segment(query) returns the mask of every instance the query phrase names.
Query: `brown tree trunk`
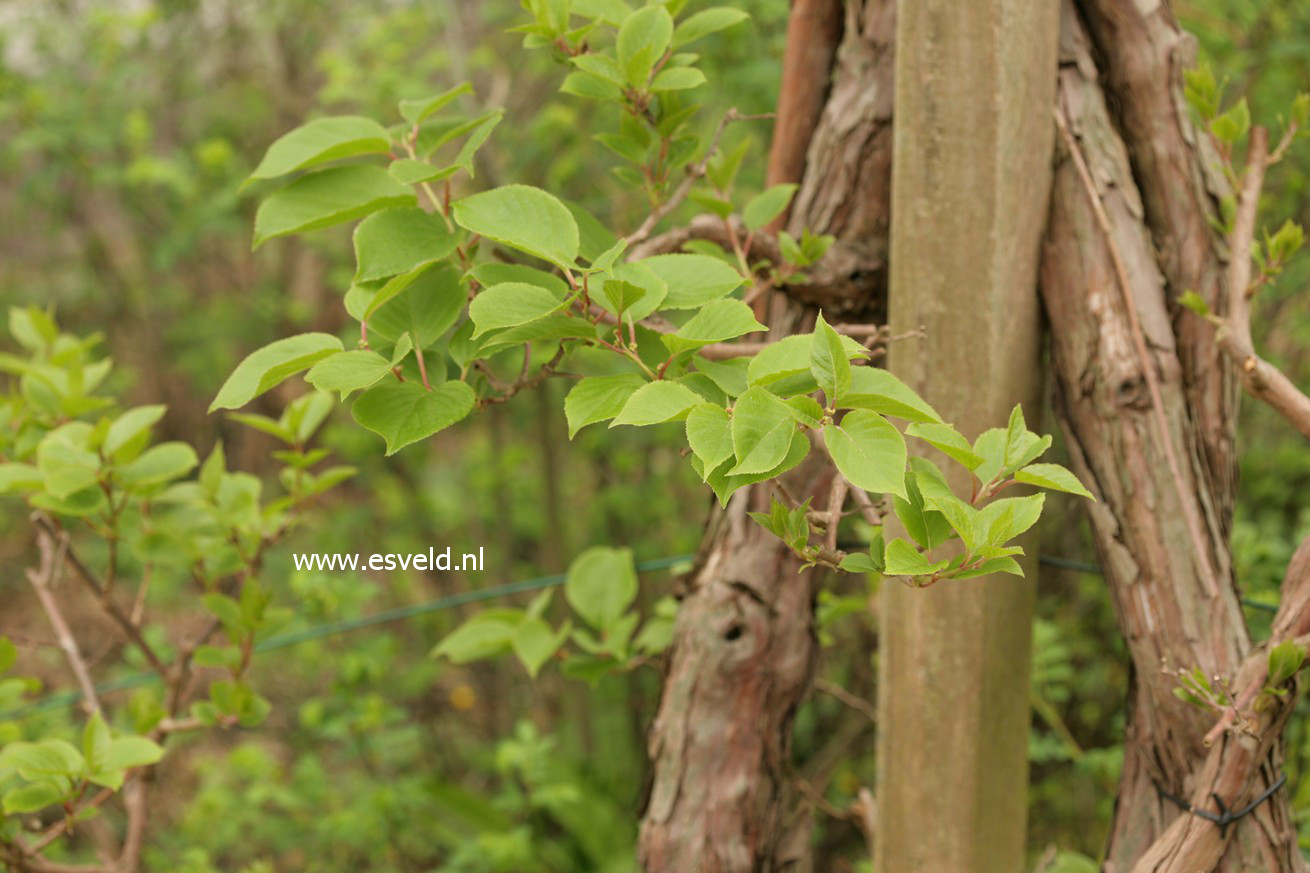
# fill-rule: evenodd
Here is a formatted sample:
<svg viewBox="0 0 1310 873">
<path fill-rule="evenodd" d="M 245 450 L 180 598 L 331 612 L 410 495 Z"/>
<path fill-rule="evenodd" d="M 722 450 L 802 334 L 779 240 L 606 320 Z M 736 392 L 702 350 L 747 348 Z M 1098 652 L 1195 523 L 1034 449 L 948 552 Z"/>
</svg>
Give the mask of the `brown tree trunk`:
<svg viewBox="0 0 1310 873">
<path fill-rule="evenodd" d="M 1235 471 L 1232 444 L 1235 405 L 1230 376 L 1201 320 L 1182 316 L 1171 303 L 1185 288 L 1201 291 L 1218 310 L 1223 304 L 1221 246 L 1206 224 L 1215 207 L 1207 192 L 1202 138 L 1187 120 L 1178 86 L 1180 37 L 1159 8 L 1149 22 L 1139 16 L 1146 4 L 1090 0 L 1077 8 L 1065 2 L 1057 113 L 1061 137 L 1041 272 L 1041 290 L 1050 321 L 1060 414 L 1075 469 L 1099 499 L 1089 510 L 1094 538 L 1134 665 L 1124 765 L 1105 869 L 1117 871 L 1288 871 L 1301 869 L 1286 793 L 1282 791 L 1226 831 L 1180 809 L 1164 791 L 1217 813 L 1209 794 L 1216 790 L 1230 809 L 1240 809 L 1276 779 L 1282 746 L 1276 735 L 1244 744 L 1248 759 L 1222 783 L 1202 741 L 1216 718 L 1175 698 L 1176 670 L 1198 667 L 1207 675 L 1234 679 L 1252 648 L 1233 579 L 1228 542 Z M 1105 80 L 1121 115 L 1112 115 L 1102 90 L 1086 25 L 1113 38 L 1103 48 L 1111 68 Z M 1183 850 L 1188 833 L 1205 835 L 1205 848 Z"/>
<path fill-rule="evenodd" d="M 640 832 L 639 859 L 647 873 L 750 873 L 808 869 L 804 843 L 789 839 L 795 800 L 787 778 L 792 718 L 809 690 L 818 649 L 811 623 L 819 573 L 798 571 L 799 561 L 772 535 L 746 517 L 746 510 L 768 507 L 769 488 L 753 487 L 737 492 L 726 512 L 715 509 L 694 569 L 683 592 L 660 705 L 649 736 L 653 781 Z M 814 316 L 804 303 L 819 305 L 829 314 L 846 313 L 845 320 L 873 320 L 885 312 L 885 252 L 889 210 L 892 1 L 847 2 L 835 73 L 789 60 L 788 70 L 803 69 L 821 81 L 789 82 L 783 91 L 820 95 L 832 88 L 820 118 L 778 118 L 779 152 L 797 150 L 797 132 L 812 127 L 805 173 L 790 216 L 790 226 L 838 236 L 825 282 L 796 287 L 806 297 L 777 295 L 768 320 L 775 336 L 811 328 Z M 822 505 L 830 476 L 816 460 L 789 479 L 791 490 Z M 832 33 L 826 26 L 799 28 L 807 34 Z M 789 44 L 789 56 L 815 47 Z M 797 100 L 796 110 L 811 114 L 813 106 Z"/>
</svg>

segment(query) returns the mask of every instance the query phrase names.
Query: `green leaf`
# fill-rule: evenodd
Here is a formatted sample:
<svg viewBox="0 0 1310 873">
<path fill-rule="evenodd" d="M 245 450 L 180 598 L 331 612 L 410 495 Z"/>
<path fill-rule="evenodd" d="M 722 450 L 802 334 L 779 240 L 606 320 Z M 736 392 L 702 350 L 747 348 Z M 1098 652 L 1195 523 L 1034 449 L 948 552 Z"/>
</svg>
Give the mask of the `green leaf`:
<svg viewBox="0 0 1310 873">
<path fill-rule="evenodd" d="M 1018 470 L 1014 475 L 1015 481 L 1035 485 L 1042 488 L 1075 494 L 1095 500 L 1095 498 L 1070 471 L 1059 465 L 1053 464 L 1032 464 Z"/>
<path fill-rule="evenodd" d="M 931 562 L 909 542 L 899 538 L 886 543 L 884 574 L 892 576 L 927 576 L 945 569 L 951 563 L 947 560 Z"/>
<path fill-rule="evenodd" d="M 668 291 L 667 283 L 654 272 L 642 263 L 629 263 L 623 262 L 616 265 L 613 270 L 614 280 L 629 284 L 645 292 L 634 299 L 629 292 L 624 291 L 623 298 L 628 303 L 623 312 L 624 322 L 636 322 L 646 317 L 662 306 Z M 593 295 L 593 301 L 617 317 L 620 313 L 619 309 L 607 294 Z M 593 277 L 592 282 L 593 289 L 597 277 Z"/>
<path fill-rule="evenodd" d="M 14 643 L 6 637 L 0 637 L 0 673 L 7 672 L 16 663 L 17 657 L 17 649 Z"/>
<path fill-rule="evenodd" d="M 73 779 L 80 777 L 85 768 L 85 760 L 80 752 L 68 742 L 60 739 L 47 739 L 37 742 L 15 742 L 5 746 L 0 756 L 0 765 L 14 768 L 23 779 L 35 782 L 57 777 Z"/>
<path fill-rule="evenodd" d="M 278 340 L 252 353 L 242 361 L 224 383 L 208 410 L 211 413 L 218 409 L 236 409 L 293 375 L 309 368 L 324 358 L 344 350 L 339 338 L 323 333 L 309 333 Z"/>
<path fill-rule="evenodd" d="M 967 440 L 952 425 L 915 422 L 906 427 L 906 435 L 920 439 L 930 444 L 961 464 L 967 469 L 974 470 L 982 464 L 984 459 L 974 452 Z"/>
<path fill-rule="evenodd" d="M 463 82 L 435 96 L 422 99 L 408 99 L 399 101 L 398 108 L 402 117 L 412 125 L 420 124 L 428 118 L 446 106 L 462 94 L 472 93 L 472 86 L 467 82 Z"/>
<path fill-rule="evenodd" d="M 917 478 L 913 476 L 906 476 L 906 497 L 894 496 L 893 501 L 894 512 L 909 535 L 921 546 L 926 549 L 932 549 L 948 540 L 954 534 L 951 525 L 941 513 L 927 506 L 917 484 Z"/>
<path fill-rule="evenodd" d="M 520 283 L 506 283 L 483 289 L 469 305 L 469 315 L 476 328 L 473 334 L 474 339 L 491 329 L 511 327 L 535 320 L 563 308 L 564 302 L 539 286 Z"/>
<path fill-rule="evenodd" d="M 817 317 L 811 345 L 810 369 L 819 387 L 823 390 L 829 407 L 836 407 L 841 398 L 848 392 L 852 384 L 852 370 L 839 334 L 825 321 L 820 311 Z"/>
<path fill-rule="evenodd" d="M 687 387 L 674 382 L 660 380 L 643 385 L 628 398 L 618 416 L 611 422 L 610 427 L 625 425 L 646 426 L 685 418 L 691 408 L 701 402 L 701 397 Z"/>
<path fill-rule="evenodd" d="M 749 14 L 741 9 L 729 7 L 711 7 L 688 17 L 677 26 L 673 34 L 672 43 L 675 48 L 679 48 L 703 37 L 725 29 L 749 18 Z"/>
<path fill-rule="evenodd" d="M 123 770 L 155 764 L 162 759 L 164 751 L 161 746 L 145 737 L 131 736 L 114 739 L 110 744 L 100 770 Z"/>
<path fill-rule="evenodd" d="M 535 678 L 541 668 L 562 646 L 572 629 L 567 621 L 558 633 L 542 618 L 530 614 L 524 616 L 515 629 L 511 642 L 511 648 L 531 677 Z"/>
<path fill-rule="evenodd" d="M 811 382 L 810 359 L 813 339 L 811 335 L 792 335 L 766 345 L 763 349 L 750 359 L 747 375 L 751 385 L 769 385 L 795 375 L 804 374 L 807 381 Z M 851 337 L 842 336 L 841 340 L 846 350 L 848 359 L 867 356 L 868 351 Z"/>
<path fill-rule="evenodd" d="M 798 430 L 793 430 L 791 444 L 783 460 L 777 467 L 762 473 L 732 475 L 728 472 L 736 462 L 732 457 L 706 475 L 699 459 L 693 456 L 692 465 L 714 491 L 722 507 L 726 505 L 731 495 L 741 487 L 777 477 L 799 465 L 806 457 L 810 448 L 810 442 L 806 435 Z"/>
<path fill-rule="evenodd" d="M 190 445 L 180 442 L 166 442 L 150 448 L 131 462 L 118 469 L 115 474 L 115 480 L 128 489 L 137 490 L 163 484 L 186 474 L 198 464 L 197 454 Z"/>
<path fill-rule="evenodd" d="M 1044 504 L 1045 494 L 1038 494 L 1024 497 L 994 500 L 982 508 L 973 520 L 973 534 L 971 546 L 1001 546 L 1026 531 L 1038 521 Z"/>
<path fill-rule="evenodd" d="M 651 92 L 688 90 L 698 87 L 707 81 L 706 76 L 698 69 L 691 67 L 671 67 L 663 70 L 657 74 L 650 87 Z"/>
<path fill-rule="evenodd" d="M 65 793 L 57 786 L 48 782 L 40 782 L 16 787 L 6 792 L 0 802 L 6 815 L 17 815 L 33 813 L 61 802 Z"/>
<path fill-rule="evenodd" d="M 667 10 L 661 5 L 642 7 L 625 19 L 619 29 L 616 44 L 619 65 L 623 71 L 629 85 L 638 88 L 644 87 L 656 62 L 662 57 L 670 45 L 673 33 L 673 21 Z"/>
<path fill-rule="evenodd" d="M 744 393 L 733 406 L 731 428 L 736 465 L 726 472 L 730 475 L 745 475 L 762 473 L 774 468 L 786 457 L 797 426 L 789 408 L 775 395 L 761 387 L 754 387 Z"/>
<path fill-rule="evenodd" d="M 474 158 L 477 152 L 487 140 L 494 129 L 500 123 L 504 116 L 503 110 L 490 110 L 479 117 L 477 125 L 473 128 L 454 159 L 453 166 L 464 170 L 472 179 L 475 175 Z"/>
<path fill-rule="evenodd" d="M 1006 573 L 1022 577 L 1024 575 L 1021 565 L 1013 558 L 1006 555 L 985 560 L 980 566 L 952 574 L 954 578 L 961 580 L 999 573 Z"/>
<path fill-rule="evenodd" d="M 767 327 L 757 321 L 751 308 L 741 301 L 734 299 L 719 299 L 708 303 L 674 333 L 662 337 L 667 348 L 674 354 L 758 331 L 766 331 Z"/>
<path fill-rule="evenodd" d="M 579 230 L 573 216 L 562 202 L 547 192 L 526 185 L 508 185 L 462 198 L 452 205 L 452 214 L 456 222 L 468 231 L 551 262 L 563 268 L 572 268 L 579 252 Z"/>
<path fill-rule="evenodd" d="M 749 230 L 754 231 L 763 228 L 784 212 L 790 202 L 799 185 L 791 183 L 785 183 L 772 186 L 748 201 L 742 211 L 743 222 Z"/>
<path fill-rule="evenodd" d="M 748 389 L 747 372 L 750 361 L 745 357 L 732 358 L 724 361 L 711 360 L 696 356 L 695 361 L 696 370 L 708 377 L 717 387 L 730 397 L 738 397 Z"/>
<path fill-rule="evenodd" d="M 597 546 L 585 550 L 570 564 L 565 581 L 565 597 L 569 604 L 589 625 L 598 630 L 605 630 L 614 626 L 637 597 L 638 584 L 631 549 Z"/>
<path fill-rule="evenodd" d="M 857 552 L 848 554 L 842 559 L 839 565 L 843 571 L 855 573 L 881 573 L 882 570 L 869 554 Z"/>
<path fill-rule="evenodd" d="M 1199 315 L 1204 317 L 1211 314 L 1211 310 L 1205 298 L 1193 291 L 1187 291 L 1180 296 L 1178 300 L 1179 304 Z"/>
<path fill-rule="evenodd" d="M 590 424 L 609 419 L 619 414 L 633 393 L 647 383 L 640 375 L 633 373 L 583 378 L 568 392 L 564 406 L 571 440 L 581 428 Z"/>
<path fill-rule="evenodd" d="M 697 254 L 674 253 L 652 256 L 637 262 L 651 270 L 665 281 L 668 287 L 667 295 L 662 304 L 662 309 L 694 309 L 725 296 L 741 286 L 745 280 L 736 269 L 719 259 Z"/>
<path fill-rule="evenodd" d="M 369 334 L 395 343 L 408 334 L 419 349 L 427 349 L 456 321 L 463 310 L 467 299 L 466 291 L 454 269 L 443 265 L 432 268 L 423 268 L 423 273 L 411 281 L 396 295 L 369 315 Z"/>
<path fill-rule="evenodd" d="M 439 214 L 430 214 L 417 207 L 400 207 L 380 211 L 368 216 L 355 229 L 353 237 L 357 268 L 354 282 L 365 282 L 389 277 L 408 272 L 418 266 L 446 258 L 456 249 L 457 238 L 447 227 Z"/>
<path fill-rule="evenodd" d="M 112 455 L 129 442 L 155 424 L 165 413 L 166 407 L 162 405 L 148 405 L 134 408 L 121 414 L 108 429 L 102 447 L 105 454 Z"/>
<path fill-rule="evenodd" d="M 848 394 L 841 399 L 842 408 L 861 408 L 913 422 L 936 423 L 943 422 L 937 412 L 914 391 L 898 378 L 886 370 L 878 367 L 867 366 L 853 368 L 851 388 Z"/>
<path fill-rule="evenodd" d="M 30 491 L 40 488 L 44 481 L 40 470 L 30 464 L 14 463 L 0 463 L 0 494 L 18 491 Z"/>
<path fill-rule="evenodd" d="M 95 485 L 100 467 L 100 458 L 86 447 L 90 429 L 85 423 L 73 422 L 62 426 L 46 435 L 37 448 L 37 466 L 41 473 L 45 490 L 55 498 L 64 498 Z"/>
<path fill-rule="evenodd" d="M 460 168 L 455 166 L 441 167 L 435 166 L 425 161 L 403 158 L 392 162 L 387 168 L 387 172 L 400 183 L 407 185 L 416 185 L 423 182 L 439 181 L 453 175 Z"/>
<path fill-rule="evenodd" d="M 351 220 L 390 206 L 413 206 L 416 200 L 413 190 L 392 178 L 384 169 L 369 165 L 349 165 L 327 169 L 306 175 L 277 190 L 264 199 L 256 213 L 253 248 L 257 248 L 270 238 L 319 229 Z"/>
<path fill-rule="evenodd" d="M 367 350 L 350 350 L 327 358 L 314 365 L 305 376 L 306 380 L 320 391 L 338 391 L 343 401 L 353 392 L 371 386 L 390 372 L 391 364 L 388 360 L 375 352 Z"/>
<path fill-rule="evenodd" d="M 365 391 L 355 402 L 351 413 L 359 424 L 383 437 L 386 442 L 388 456 L 409 444 L 422 439 L 465 418 L 472 410 L 476 398 L 472 388 L 465 383 L 456 381 L 443 383 L 429 392 L 416 383 L 387 380 Z"/>
<path fill-rule="evenodd" d="M 692 408 L 686 420 L 686 433 L 690 448 L 701 461 L 705 470 L 713 470 L 726 460 L 734 455 L 731 424 L 725 409 L 715 404 L 705 403 Z"/>
<path fill-rule="evenodd" d="M 496 262 L 485 262 L 475 266 L 470 272 L 480 285 L 487 287 L 510 282 L 524 283 L 539 286 L 549 291 L 562 301 L 569 294 L 569 287 L 564 279 L 554 274 L 525 265 Z"/>
<path fill-rule="evenodd" d="M 94 772 L 105 769 L 104 761 L 112 739 L 109 729 L 100 712 L 96 710 L 88 720 L 83 732 L 83 742 L 82 753 L 87 763 L 88 769 Z"/>
<path fill-rule="evenodd" d="M 515 631 L 523 618 L 522 610 L 502 608 L 495 608 L 485 610 L 472 616 L 463 624 L 440 641 L 431 653 L 432 657 L 446 657 L 456 664 L 460 664 L 498 655 L 508 651 L 512 648 Z"/>
<path fill-rule="evenodd" d="M 824 426 L 824 435 L 829 452 L 839 470 L 853 484 L 868 491 L 907 497 L 905 486 L 905 473 L 907 454 L 904 440 L 899 431 L 878 414 L 865 410 L 854 410 L 846 414 L 839 425 Z"/>
<path fill-rule="evenodd" d="M 1266 685 L 1276 688 L 1282 685 L 1292 678 L 1301 669 L 1306 657 L 1306 650 L 1291 640 L 1285 640 L 1270 649 L 1268 655 L 1268 675 Z"/>
<path fill-rule="evenodd" d="M 560 92 L 587 99 L 603 101 L 618 101 L 622 96 L 622 89 L 617 85 L 593 73 L 577 70 L 566 75 L 559 88 Z"/>
<path fill-rule="evenodd" d="M 356 116 L 339 116 L 316 119 L 282 136 L 269 147 L 260 163 L 249 178 L 254 179 L 270 179 L 335 160 L 367 154 L 386 153 L 390 147 L 387 131 L 372 119 Z"/>
</svg>

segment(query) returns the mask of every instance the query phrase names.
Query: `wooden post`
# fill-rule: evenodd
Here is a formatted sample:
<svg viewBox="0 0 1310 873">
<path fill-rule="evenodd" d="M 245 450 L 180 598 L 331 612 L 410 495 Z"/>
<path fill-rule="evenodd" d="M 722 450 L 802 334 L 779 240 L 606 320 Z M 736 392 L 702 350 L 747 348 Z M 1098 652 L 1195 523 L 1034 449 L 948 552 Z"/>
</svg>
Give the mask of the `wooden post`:
<svg viewBox="0 0 1310 873">
<path fill-rule="evenodd" d="M 925 326 L 925 340 L 895 345 L 888 365 L 970 438 L 990 427 L 1004 426 L 1011 407 L 1021 401 L 1035 426 L 1039 388 L 1039 311 L 1035 272 L 1049 193 L 1057 64 L 1058 4 L 1044 0 L 918 0 L 897 5 L 890 317 L 895 333 Z M 1031 632 L 1036 564 L 1029 560 L 1027 580 L 1007 575 L 913 590 L 888 582 L 881 607 L 879 779 L 875 869 L 889 873 L 1017 873 L 1024 865 Z M 968 495 L 967 476 L 959 475 L 952 484 Z"/>
</svg>

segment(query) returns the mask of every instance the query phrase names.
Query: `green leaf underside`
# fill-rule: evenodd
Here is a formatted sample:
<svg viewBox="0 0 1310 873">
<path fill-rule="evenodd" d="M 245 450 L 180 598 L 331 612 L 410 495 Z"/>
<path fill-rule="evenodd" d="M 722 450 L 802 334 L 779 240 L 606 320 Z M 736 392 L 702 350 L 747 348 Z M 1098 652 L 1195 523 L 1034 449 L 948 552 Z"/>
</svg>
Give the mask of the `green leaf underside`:
<svg viewBox="0 0 1310 873">
<path fill-rule="evenodd" d="M 505 283 L 485 289 L 478 294 L 469 305 L 469 314 L 476 327 L 472 337 L 477 337 L 489 330 L 515 326 L 538 319 L 562 308 L 565 303 L 540 286 L 521 283 Z"/>
<path fill-rule="evenodd" d="M 608 376 L 588 377 L 581 380 L 571 389 L 565 399 L 565 412 L 569 428 L 569 438 L 573 438 L 582 427 L 612 418 L 620 413 L 631 395 L 646 383 L 640 375 L 633 373 Z"/>
<path fill-rule="evenodd" d="M 370 350 L 350 350 L 328 357 L 313 366 L 304 378 L 318 390 L 339 392 L 343 400 L 353 392 L 367 388 L 381 379 L 391 370 L 391 364 L 387 359 Z"/>
<path fill-rule="evenodd" d="M 311 367 L 320 360 L 344 349 L 338 337 L 320 333 L 309 333 L 278 340 L 252 353 L 241 362 L 228 378 L 209 407 L 211 413 L 218 409 L 236 409 L 293 375 Z"/>
<path fill-rule="evenodd" d="M 351 413 L 359 424 L 383 437 L 387 446 L 386 454 L 391 455 L 403 447 L 426 437 L 461 420 L 471 412 L 476 398 L 473 389 L 464 382 L 455 381 L 443 383 L 429 392 L 416 383 L 387 380 L 365 391 L 355 402 Z"/>
</svg>

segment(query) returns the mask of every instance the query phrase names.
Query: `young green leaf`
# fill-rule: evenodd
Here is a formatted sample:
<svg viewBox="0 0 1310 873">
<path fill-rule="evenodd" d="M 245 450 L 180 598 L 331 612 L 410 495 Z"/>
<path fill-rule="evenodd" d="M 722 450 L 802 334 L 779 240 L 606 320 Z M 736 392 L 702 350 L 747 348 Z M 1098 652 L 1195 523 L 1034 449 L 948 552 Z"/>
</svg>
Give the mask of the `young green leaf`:
<svg viewBox="0 0 1310 873">
<path fill-rule="evenodd" d="M 898 538 L 886 543 L 884 574 L 892 576 L 927 576 L 945 569 L 951 563 L 947 560 L 931 562 L 908 541 Z"/>
<path fill-rule="evenodd" d="M 208 409 L 210 413 L 218 409 L 236 409 L 293 375 L 311 367 L 320 360 L 344 349 L 338 338 L 324 333 L 309 333 L 278 340 L 248 355 L 229 376 Z"/>
<path fill-rule="evenodd" d="M 409 444 L 422 439 L 461 420 L 471 412 L 476 398 L 472 388 L 465 383 L 457 381 L 445 382 L 429 392 L 416 383 L 387 380 L 364 392 L 354 403 L 351 414 L 359 424 L 383 437 L 386 442 L 388 456 Z"/>
<path fill-rule="evenodd" d="M 707 81 L 706 76 L 698 69 L 691 67 L 671 67 L 663 70 L 656 75 L 649 89 L 654 92 L 688 90 L 698 87 Z"/>
<path fill-rule="evenodd" d="M 129 442 L 144 432 L 159 420 L 167 409 L 162 405 L 150 405 L 133 408 L 121 414 L 108 429 L 102 445 L 103 452 L 107 455 L 112 455 Z"/>
<path fill-rule="evenodd" d="M 632 394 L 647 383 L 639 374 L 626 373 L 609 376 L 587 377 L 578 381 L 565 398 L 565 412 L 571 440 L 583 426 L 612 418 L 620 413 Z"/>
<path fill-rule="evenodd" d="M 718 259 L 704 255 L 679 253 L 654 256 L 642 259 L 639 263 L 653 271 L 667 283 L 668 293 L 660 308 L 667 309 L 694 309 L 725 296 L 741 286 L 745 280 L 739 272 L 728 264 Z"/>
<path fill-rule="evenodd" d="M 522 610 L 505 608 L 491 608 L 475 614 L 439 642 L 430 653 L 432 657 L 446 657 L 454 663 L 461 664 L 501 654 L 511 649 L 515 632 L 523 617 Z"/>
<path fill-rule="evenodd" d="M 1032 464 L 1018 470 L 1013 477 L 1018 482 L 1030 484 L 1043 488 L 1075 494 L 1095 500 L 1095 498 L 1070 471 L 1059 465 L 1053 464 Z"/>
<path fill-rule="evenodd" d="M 558 651 L 568 637 L 572 629 L 571 623 L 566 622 L 557 633 L 545 620 L 535 615 L 529 614 L 524 616 L 515 629 L 511 641 L 511 648 L 531 677 L 535 678 L 543 665 Z"/>
<path fill-rule="evenodd" d="M 354 281 L 358 283 L 386 278 L 411 271 L 418 266 L 446 258 L 455 250 L 457 239 L 447 228 L 440 215 L 428 213 L 418 207 L 398 207 L 377 212 L 364 219 L 355 229 L 353 237 L 357 268 Z"/>
<path fill-rule="evenodd" d="M 326 169 L 303 176 L 269 195 L 260 205 L 256 214 L 253 248 L 257 248 L 270 238 L 319 229 L 351 220 L 390 206 L 415 205 L 416 197 L 411 189 L 397 181 L 383 169 L 368 165 L 349 165 Z"/>
<path fill-rule="evenodd" d="M 945 542 L 953 535 L 952 527 L 945 517 L 938 511 L 931 508 L 926 504 L 917 484 L 917 476 L 906 476 L 906 497 L 894 496 L 893 501 L 894 512 L 906 531 L 919 545 L 926 549 L 931 549 Z"/>
<path fill-rule="evenodd" d="M 343 401 L 354 391 L 368 388 L 390 372 L 391 362 L 377 353 L 369 350 L 350 350 L 327 358 L 314 365 L 305 376 L 305 380 L 321 391 L 338 391 Z"/>
<path fill-rule="evenodd" d="M 878 414 L 865 410 L 854 410 L 845 415 L 840 424 L 825 425 L 824 436 L 830 454 L 839 471 L 853 484 L 868 491 L 893 494 L 903 498 L 907 496 L 905 485 L 905 471 L 907 456 L 904 440 L 899 431 Z"/>
<path fill-rule="evenodd" d="M 114 479 L 129 490 L 139 490 L 162 484 L 185 475 L 198 464 L 197 454 L 190 445 L 180 442 L 166 442 L 153 447 L 116 471 Z"/>
<path fill-rule="evenodd" d="M 770 470 L 760 473 L 731 475 L 728 471 L 736 464 L 735 458 L 729 458 L 712 471 L 706 472 L 699 458 L 692 456 L 692 467 L 713 489 L 722 507 L 726 505 L 731 495 L 741 487 L 777 477 L 798 466 L 806 457 L 810 448 L 810 442 L 806 435 L 798 430 L 793 430 L 790 445 L 785 456 L 780 464 Z"/>
<path fill-rule="evenodd" d="M 686 433 L 690 448 L 707 470 L 713 470 L 726 460 L 734 455 L 731 424 L 726 411 L 723 407 L 710 403 L 705 403 L 692 408 L 686 420 Z"/>
<path fill-rule="evenodd" d="M 618 416 L 611 422 L 610 427 L 625 425 L 646 426 L 685 418 L 691 408 L 701 402 L 701 398 L 690 389 L 678 383 L 662 380 L 643 385 L 628 398 Z"/>
<path fill-rule="evenodd" d="M 941 424 L 942 420 L 936 411 L 914 391 L 898 378 L 885 369 L 872 366 L 852 368 L 852 379 L 850 391 L 842 399 L 840 407 L 866 409 L 912 422 L 935 423 Z"/>
<path fill-rule="evenodd" d="M 742 216 L 743 222 L 749 230 L 756 231 L 766 226 L 781 214 L 787 207 L 799 185 L 791 183 L 785 183 L 772 186 L 748 201 L 743 209 Z"/>
<path fill-rule="evenodd" d="M 463 94 L 472 93 L 472 86 L 467 82 L 463 82 L 435 96 L 421 99 L 407 99 L 399 101 L 398 108 L 402 117 L 412 125 L 420 124 L 434 114 Z"/>
<path fill-rule="evenodd" d="M 679 48 L 699 39 L 737 24 L 750 17 L 744 10 L 730 7 L 711 7 L 690 16 L 679 24 L 674 31 L 672 42 L 674 48 Z"/>
<path fill-rule="evenodd" d="M 469 315 L 476 328 L 473 334 L 474 339 L 491 329 L 511 327 L 535 320 L 563 308 L 564 302 L 539 286 L 520 283 L 506 283 L 485 289 L 478 294 L 469 305 Z"/>
<path fill-rule="evenodd" d="M 379 307 L 370 304 L 368 314 L 368 332 L 370 337 L 379 337 L 390 342 L 398 342 L 407 334 L 419 349 L 427 349 L 458 319 L 467 299 L 465 288 L 460 283 L 458 273 L 447 265 L 420 267 L 421 273 L 408 282 L 389 300 Z M 380 291 L 375 301 L 383 296 Z"/>
<path fill-rule="evenodd" d="M 829 406 L 834 408 L 852 385 L 852 369 L 839 335 L 824 319 L 819 312 L 812 339 L 810 357 L 810 369 L 819 387 L 823 390 Z"/>
<path fill-rule="evenodd" d="M 631 549 L 597 546 L 585 550 L 570 564 L 564 585 L 565 597 L 572 608 L 590 625 L 598 630 L 605 630 L 614 626 L 636 598 L 638 587 L 637 577 Z"/>
<path fill-rule="evenodd" d="M 523 185 L 507 185 L 463 198 L 452 204 L 452 215 L 458 224 L 471 232 L 551 262 L 563 268 L 573 268 L 579 252 L 579 233 L 577 224 L 569 210 L 558 198 L 539 189 Z"/>
<path fill-rule="evenodd" d="M 340 116 L 317 119 L 299 127 L 282 136 L 269 147 L 260 163 L 249 178 L 253 180 L 274 178 L 331 161 L 360 155 L 386 153 L 390 146 L 386 130 L 374 120 L 357 116 Z"/>
<path fill-rule="evenodd" d="M 755 331 L 764 331 L 768 328 L 757 321 L 751 308 L 741 301 L 734 299 L 720 299 L 709 302 L 674 333 L 663 337 L 666 346 L 674 354 L 713 343 L 735 338 Z"/>
<path fill-rule="evenodd" d="M 744 393 L 734 405 L 732 415 L 732 434 L 734 453 L 737 463 L 727 471 L 728 475 L 745 475 L 763 473 L 777 466 L 787 455 L 797 425 L 788 406 L 765 388 L 755 387 Z"/>
<path fill-rule="evenodd" d="M 958 462 L 967 469 L 974 470 L 982 464 L 984 459 L 974 452 L 967 440 L 952 425 L 915 422 L 906 427 L 906 435 L 923 440 Z"/>
<path fill-rule="evenodd" d="M 644 6 L 627 17 L 620 26 L 616 43 L 618 62 L 625 76 L 627 84 L 636 88 L 644 88 L 654 66 L 669 47 L 673 33 L 673 20 L 663 5 Z"/>
</svg>

